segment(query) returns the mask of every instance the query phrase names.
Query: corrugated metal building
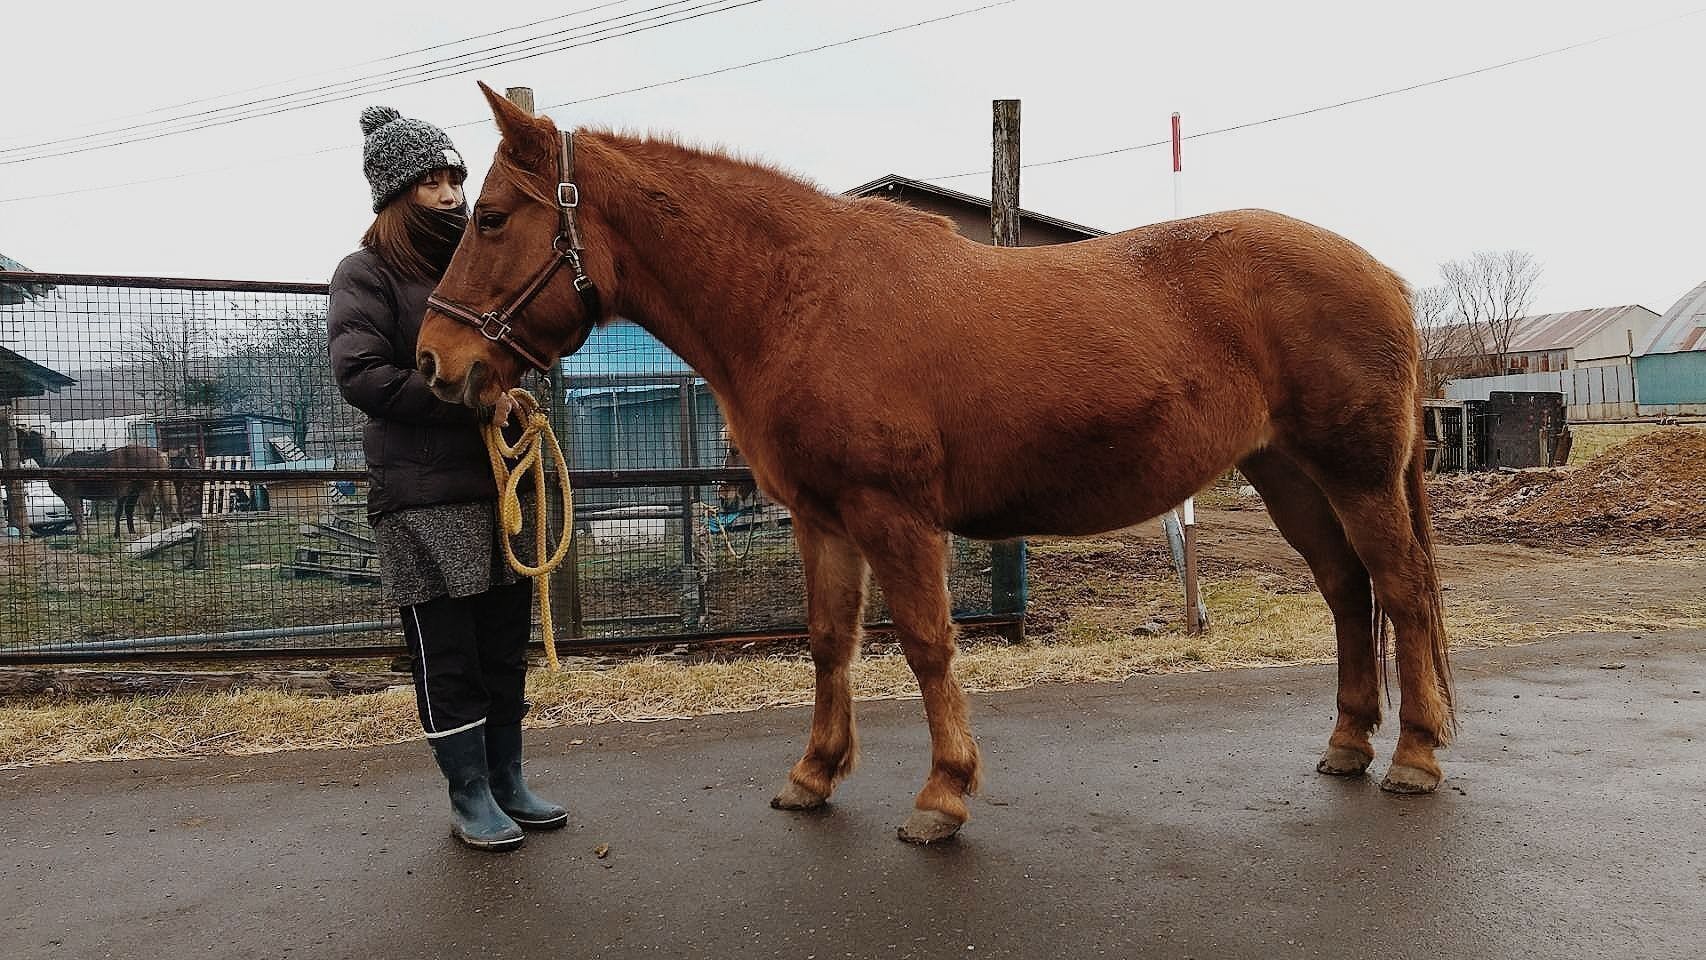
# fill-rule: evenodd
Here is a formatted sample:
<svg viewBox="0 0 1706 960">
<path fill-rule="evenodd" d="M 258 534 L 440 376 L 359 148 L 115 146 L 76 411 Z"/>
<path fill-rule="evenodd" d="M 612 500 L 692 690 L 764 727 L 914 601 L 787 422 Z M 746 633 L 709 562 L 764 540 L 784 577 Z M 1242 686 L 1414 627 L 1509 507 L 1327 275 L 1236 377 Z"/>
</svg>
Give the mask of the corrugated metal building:
<svg viewBox="0 0 1706 960">
<path fill-rule="evenodd" d="M 1634 350 L 1638 399 L 1642 408 L 1677 415 L 1706 414 L 1706 281 L 1680 298 L 1649 331 L 1649 336 Z"/>
<path fill-rule="evenodd" d="M 1646 339 L 1660 316 L 1653 311 L 1640 305 L 1622 305 L 1563 312 L 1520 318 L 1509 346 L 1507 365 L 1509 373 L 1534 373 L 1583 367 L 1627 365 L 1637 345 Z"/>
</svg>

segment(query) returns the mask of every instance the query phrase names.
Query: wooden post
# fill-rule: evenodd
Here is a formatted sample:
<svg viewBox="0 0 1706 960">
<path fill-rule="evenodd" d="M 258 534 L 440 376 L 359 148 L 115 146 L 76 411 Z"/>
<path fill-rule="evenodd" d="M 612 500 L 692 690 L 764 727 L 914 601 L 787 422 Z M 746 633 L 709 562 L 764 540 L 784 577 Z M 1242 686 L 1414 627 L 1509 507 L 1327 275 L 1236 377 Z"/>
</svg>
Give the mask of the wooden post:
<svg viewBox="0 0 1706 960">
<path fill-rule="evenodd" d="M 13 413 L 16 400 L 0 402 L 0 440 L 0 465 L 6 470 L 20 469 L 21 459 L 16 430 L 13 424 Z M 18 529 L 21 535 L 28 537 L 29 531 L 25 484 L 20 480 L 8 479 L 4 484 L 8 505 L 7 525 Z"/>
<path fill-rule="evenodd" d="M 682 486 L 679 493 L 682 529 L 682 586 L 681 605 L 683 626 L 692 629 L 701 623 L 705 606 L 698 566 L 702 561 L 695 548 L 695 508 L 700 498 L 699 488 L 695 486 Z M 698 466 L 694 401 L 694 376 L 684 374 L 678 381 L 680 466 L 687 469 Z"/>
<path fill-rule="evenodd" d="M 535 102 L 532 88 L 519 86 L 505 88 L 505 98 L 524 110 L 530 115 L 535 115 Z"/>
<path fill-rule="evenodd" d="M 584 631 L 578 570 L 578 545 L 572 539 L 573 517 L 563 518 L 561 498 L 548 495 L 548 490 L 539 490 L 536 495 L 547 497 L 549 530 L 565 530 L 564 535 L 572 538 L 564 562 L 551 575 L 552 621 L 566 626 L 569 641 L 582 638 Z M 567 441 L 571 427 L 561 362 L 553 364 L 546 375 L 547 395 L 542 401 L 543 411 L 563 446 L 565 462 L 572 468 L 573 448 Z M 505 97 L 532 116 L 536 112 L 533 88 L 517 86 L 505 88 Z M 546 482 L 567 482 L 567 478 L 550 476 Z M 554 475 L 554 464 L 547 464 L 547 470 Z"/>
<path fill-rule="evenodd" d="M 992 104 L 993 119 L 992 136 L 993 149 L 990 218 L 992 243 L 997 246 L 1018 246 L 1020 242 L 1020 100 L 995 100 Z M 1024 618 L 1027 605 L 1026 547 L 1023 539 L 994 543 L 991 553 L 991 613 L 1017 615 L 1018 622 L 1004 633 L 1016 643 L 1024 639 Z"/>
</svg>

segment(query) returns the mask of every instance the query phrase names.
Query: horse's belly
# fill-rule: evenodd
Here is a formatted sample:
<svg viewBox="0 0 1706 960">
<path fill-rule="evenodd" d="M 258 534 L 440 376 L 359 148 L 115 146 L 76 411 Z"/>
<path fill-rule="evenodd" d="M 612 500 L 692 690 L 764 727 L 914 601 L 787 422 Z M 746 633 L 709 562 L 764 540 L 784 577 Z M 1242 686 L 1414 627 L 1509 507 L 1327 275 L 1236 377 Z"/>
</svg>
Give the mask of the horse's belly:
<svg viewBox="0 0 1706 960">
<path fill-rule="evenodd" d="M 949 528 L 955 533 L 983 540 L 1045 535 L 1082 536 L 1128 527 L 1166 512 L 1202 488 L 1261 442 L 1259 429 L 1253 426 L 1186 438 L 1169 429 L 1090 437 L 1062 435 L 1039 441 L 986 448 L 984 456 L 963 458 L 949 466 Z"/>
</svg>

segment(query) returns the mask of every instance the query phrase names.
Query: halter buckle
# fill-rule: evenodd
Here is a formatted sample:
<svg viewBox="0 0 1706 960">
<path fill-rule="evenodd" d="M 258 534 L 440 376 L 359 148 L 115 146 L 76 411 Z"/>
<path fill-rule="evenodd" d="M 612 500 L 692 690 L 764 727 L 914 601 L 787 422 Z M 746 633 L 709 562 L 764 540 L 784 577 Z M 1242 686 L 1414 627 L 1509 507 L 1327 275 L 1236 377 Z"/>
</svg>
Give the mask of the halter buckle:
<svg viewBox="0 0 1706 960">
<path fill-rule="evenodd" d="M 579 201 L 578 186 L 572 182 L 558 182 L 557 187 L 557 201 L 560 207 L 571 209 L 578 207 Z"/>
<path fill-rule="evenodd" d="M 501 318 L 497 312 L 490 312 L 480 316 L 476 329 L 482 336 L 491 341 L 496 342 L 503 340 L 509 335 L 511 328 L 509 323 Z M 495 331 L 491 327 L 493 323 L 497 324 Z"/>
</svg>

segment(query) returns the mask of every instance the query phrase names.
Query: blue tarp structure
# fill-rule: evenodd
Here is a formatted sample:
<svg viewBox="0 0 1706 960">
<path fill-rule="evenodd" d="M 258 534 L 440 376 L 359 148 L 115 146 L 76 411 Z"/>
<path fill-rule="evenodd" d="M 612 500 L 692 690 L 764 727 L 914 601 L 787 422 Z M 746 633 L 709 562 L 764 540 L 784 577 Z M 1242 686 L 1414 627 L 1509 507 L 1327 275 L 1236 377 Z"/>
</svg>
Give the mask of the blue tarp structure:
<svg viewBox="0 0 1706 960">
<path fill-rule="evenodd" d="M 618 320 L 593 332 L 584 346 L 573 355 L 564 359 L 564 372 L 569 381 L 569 397 L 583 396 L 589 393 L 607 393 L 615 389 L 626 391 L 653 389 L 645 386 L 584 388 L 575 386 L 574 377 L 600 375 L 632 375 L 645 374 L 671 378 L 694 373 L 687 364 L 643 329 L 628 321 Z"/>
</svg>

